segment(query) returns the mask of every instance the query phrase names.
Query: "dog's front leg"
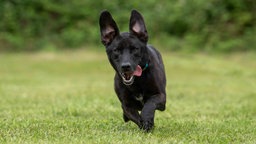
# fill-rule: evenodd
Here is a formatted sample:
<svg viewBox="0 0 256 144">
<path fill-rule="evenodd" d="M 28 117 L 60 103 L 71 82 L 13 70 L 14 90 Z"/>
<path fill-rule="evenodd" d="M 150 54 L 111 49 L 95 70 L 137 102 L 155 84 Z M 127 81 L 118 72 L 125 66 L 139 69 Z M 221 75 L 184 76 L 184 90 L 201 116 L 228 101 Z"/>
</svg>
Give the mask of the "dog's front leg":
<svg viewBox="0 0 256 144">
<path fill-rule="evenodd" d="M 150 101 L 149 101 L 147 102 L 146 102 L 142 110 L 141 115 L 141 119 L 142 127 L 140 127 L 146 131 L 150 131 L 153 128 L 154 124 L 154 118 L 156 106 L 155 103 L 154 103 Z"/>
<path fill-rule="evenodd" d="M 139 111 L 135 109 L 124 104 L 122 104 L 123 113 L 124 121 L 127 122 L 130 120 L 134 122 L 136 124 L 141 128 L 142 124 L 141 126 L 141 118 L 138 112 Z"/>
<path fill-rule="evenodd" d="M 145 103 L 143 108 L 141 112 L 142 128 L 143 129 L 148 132 L 149 131 L 153 128 L 154 124 L 154 120 L 155 110 L 157 109 L 163 111 L 165 109 L 165 105 L 166 101 L 165 94 L 158 94 L 150 97 Z"/>
</svg>

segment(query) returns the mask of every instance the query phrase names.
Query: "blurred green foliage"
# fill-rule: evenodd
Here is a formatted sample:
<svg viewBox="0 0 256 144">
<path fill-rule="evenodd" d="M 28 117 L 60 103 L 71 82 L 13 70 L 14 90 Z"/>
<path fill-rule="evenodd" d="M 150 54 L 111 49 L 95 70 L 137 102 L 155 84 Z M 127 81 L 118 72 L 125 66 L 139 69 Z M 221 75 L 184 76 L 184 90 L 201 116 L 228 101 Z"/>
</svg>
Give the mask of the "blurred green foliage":
<svg viewBox="0 0 256 144">
<path fill-rule="evenodd" d="M 33 50 L 63 48 L 75 48 L 90 44 L 99 44 L 100 42 L 98 21 L 100 12 L 105 9 L 109 10 L 120 27 L 121 31 L 127 31 L 127 29 L 131 9 L 137 9 L 143 14 L 151 40 L 158 45 L 168 50 L 209 51 L 220 51 L 222 52 L 256 50 L 256 0 L 250 0 L 163 0 L 159 1 L 155 0 L 140 1 L 134 0 L 125 1 L 115 0 L 110 1 L 104 0 L 100 1 L 82 0 L 83 1 L 74 0 L 0 0 L 0 50 Z"/>
</svg>

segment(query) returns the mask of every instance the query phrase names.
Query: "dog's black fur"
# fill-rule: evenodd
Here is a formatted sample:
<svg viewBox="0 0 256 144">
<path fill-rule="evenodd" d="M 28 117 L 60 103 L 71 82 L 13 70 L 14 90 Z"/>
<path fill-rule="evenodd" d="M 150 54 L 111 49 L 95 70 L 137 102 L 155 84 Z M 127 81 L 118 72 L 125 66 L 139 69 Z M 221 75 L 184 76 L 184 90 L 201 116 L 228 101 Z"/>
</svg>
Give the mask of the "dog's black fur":
<svg viewBox="0 0 256 144">
<path fill-rule="evenodd" d="M 148 35 L 143 18 L 139 12 L 134 9 L 131 13 L 129 28 L 129 32 L 120 33 L 118 28 L 110 13 L 107 11 L 103 11 L 100 16 L 99 25 L 100 23 L 101 41 L 105 46 L 109 61 L 116 72 L 114 80 L 115 91 L 122 105 L 124 122 L 128 122 L 130 120 L 137 124 L 140 128 L 146 131 L 150 131 L 154 125 L 154 120 L 155 110 L 165 111 L 166 95 L 166 80 L 164 66 L 160 53 L 156 49 L 151 46 L 147 45 Z M 140 76 L 135 76 L 134 73 L 138 68 L 140 66 L 142 73 Z"/>
</svg>

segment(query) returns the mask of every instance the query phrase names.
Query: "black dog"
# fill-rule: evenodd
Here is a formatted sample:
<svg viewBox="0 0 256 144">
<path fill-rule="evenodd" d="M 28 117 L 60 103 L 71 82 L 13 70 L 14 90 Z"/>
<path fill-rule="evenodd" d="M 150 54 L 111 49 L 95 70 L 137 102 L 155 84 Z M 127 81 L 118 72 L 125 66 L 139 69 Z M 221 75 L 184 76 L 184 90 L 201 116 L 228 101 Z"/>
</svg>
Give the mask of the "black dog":
<svg viewBox="0 0 256 144">
<path fill-rule="evenodd" d="M 154 125 L 154 118 L 155 110 L 165 111 L 166 93 L 165 89 L 166 85 L 166 80 L 163 62 L 160 53 L 156 49 L 151 46 L 147 45 L 148 36 L 145 24 L 143 18 L 140 13 L 134 10 L 131 13 L 129 28 L 129 32 L 122 33 L 120 34 L 117 26 L 111 15 L 108 11 L 103 11 L 100 16 L 99 25 L 100 23 L 101 39 L 102 42 L 105 46 L 109 61 L 116 72 L 114 80 L 115 86 L 115 91 L 122 105 L 123 113 L 123 118 L 125 122 L 132 121 L 138 125 L 142 129 L 148 131 L 152 129 Z"/>
</svg>

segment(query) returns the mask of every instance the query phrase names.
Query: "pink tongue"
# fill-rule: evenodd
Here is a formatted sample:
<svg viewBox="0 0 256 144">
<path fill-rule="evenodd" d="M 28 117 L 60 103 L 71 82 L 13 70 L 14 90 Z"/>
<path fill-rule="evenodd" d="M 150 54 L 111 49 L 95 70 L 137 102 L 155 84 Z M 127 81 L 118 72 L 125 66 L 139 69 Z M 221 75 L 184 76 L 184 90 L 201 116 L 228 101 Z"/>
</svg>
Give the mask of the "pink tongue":
<svg viewBox="0 0 256 144">
<path fill-rule="evenodd" d="M 142 72 L 142 70 L 140 66 L 138 64 L 136 68 L 136 69 L 133 74 L 133 75 L 137 76 L 141 76 Z"/>
</svg>

